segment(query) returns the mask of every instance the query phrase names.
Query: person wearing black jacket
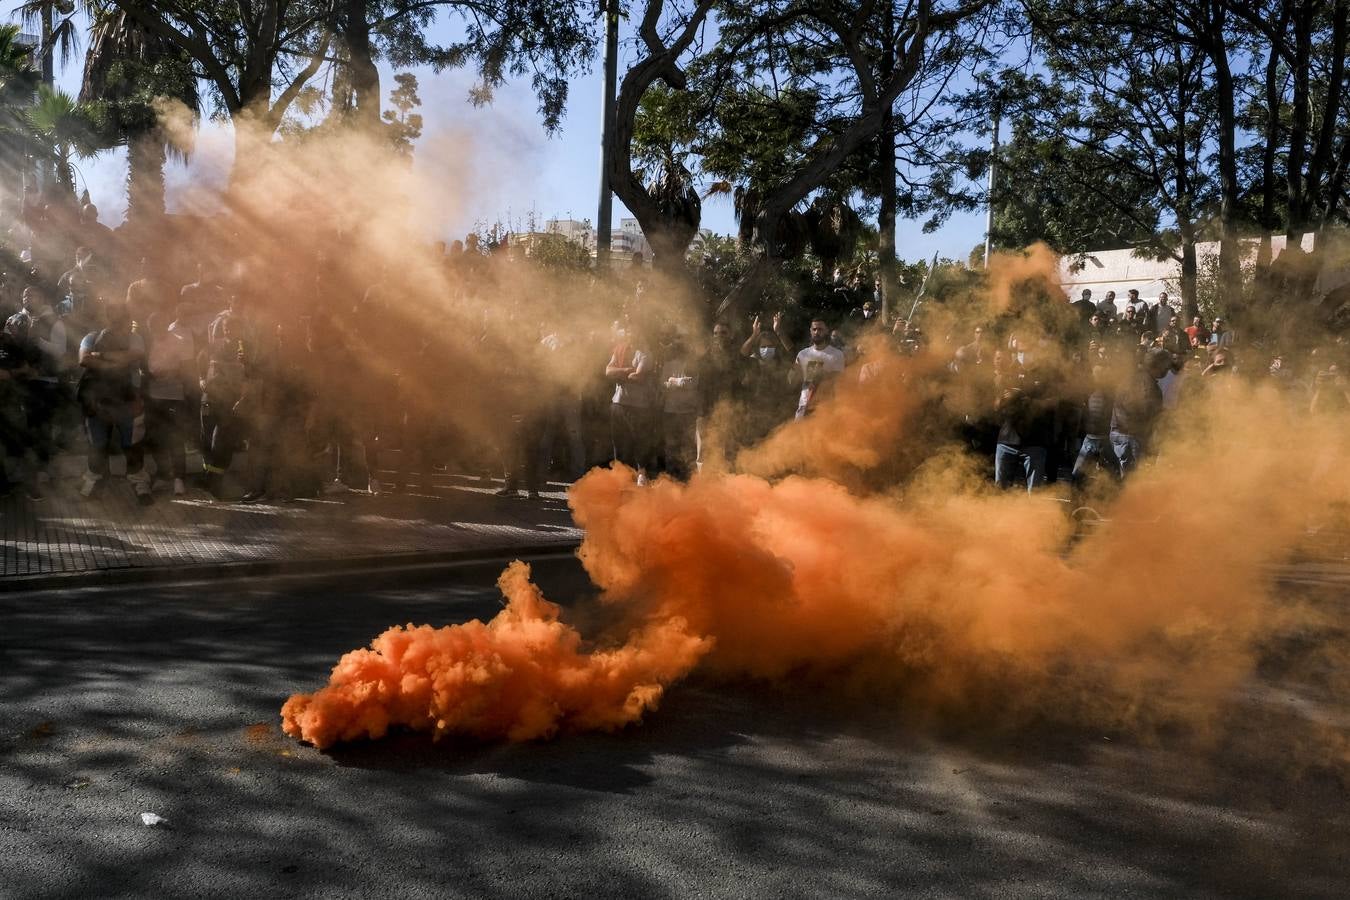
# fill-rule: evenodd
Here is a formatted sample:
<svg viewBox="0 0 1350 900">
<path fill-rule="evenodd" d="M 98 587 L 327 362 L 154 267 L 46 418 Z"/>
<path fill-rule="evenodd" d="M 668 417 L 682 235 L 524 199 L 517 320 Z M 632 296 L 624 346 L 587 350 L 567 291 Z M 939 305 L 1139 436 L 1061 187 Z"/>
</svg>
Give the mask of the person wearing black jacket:
<svg viewBox="0 0 1350 900">
<path fill-rule="evenodd" d="M 1023 483 L 1029 493 L 1045 483 L 1048 449 L 1054 440 L 1055 426 L 1055 402 L 1049 398 L 1044 384 L 1034 374 L 1015 381 L 1002 382 L 995 410 L 999 427 L 995 452 L 995 481 L 998 486 L 1007 489 Z"/>
<path fill-rule="evenodd" d="M 107 328 L 86 335 L 79 347 L 79 364 L 83 370 L 77 397 L 83 409 L 90 447 L 80 493 L 89 498 L 109 473 L 108 451 L 115 432 L 125 457 L 127 477 L 142 505 L 151 504 L 150 478 L 143 468 L 145 421 L 140 384 L 146 364 L 146 349 L 142 336 L 132 331 L 129 312 L 124 302 L 107 305 Z"/>
<path fill-rule="evenodd" d="M 1120 471 L 1122 477 L 1135 468 L 1148 452 L 1155 427 L 1162 410 L 1163 398 L 1158 381 L 1172 365 L 1172 356 L 1164 349 L 1155 347 L 1148 351 L 1115 398 L 1111 423 L 1111 443 L 1120 462 Z"/>
</svg>

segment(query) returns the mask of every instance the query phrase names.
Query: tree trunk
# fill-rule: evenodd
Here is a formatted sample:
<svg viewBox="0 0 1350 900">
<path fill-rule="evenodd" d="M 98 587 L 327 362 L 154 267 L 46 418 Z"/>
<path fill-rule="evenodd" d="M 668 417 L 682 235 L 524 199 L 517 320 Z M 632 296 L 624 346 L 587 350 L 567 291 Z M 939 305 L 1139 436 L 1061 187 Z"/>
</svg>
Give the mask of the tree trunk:
<svg viewBox="0 0 1350 900">
<path fill-rule="evenodd" d="M 1175 209 L 1182 250 L 1180 287 L 1185 321 L 1187 326 L 1198 313 L 1197 278 L 1198 267 L 1196 249 L 1193 192 L 1190 176 L 1190 146 L 1188 138 L 1188 112 L 1192 98 L 1186 78 L 1178 79 L 1176 104 L 1177 118 L 1173 150 Z M 1178 72 L 1183 70 L 1182 47 L 1177 45 L 1175 55 Z"/>
<path fill-rule="evenodd" d="M 1307 223 L 1306 198 L 1307 194 L 1304 182 L 1304 169 L 1309 128 L 1309 111 L 1312 22 L 1313 11 L 1310 3 L 1302 3 L 1294 18 L 1294 57 L 1291 67 L 1294 84 L 1286 175 L 1288 216 L 1287 231 L 1288 247 L 1299 245 Z"/>
<path fill-rule="evenodd" d="M 266 165 L 266 154 L 275 126 L 270 122 L 271 90 L 271 67 L 262 65 L 259 61 L 252 59 L 240 81 L 241 108 L 230 110 L 234 136 L 234 157 L 230 181 L 231 187 L 247 183 L 252 174 L 263 170 Z M 265 80 L 259 73 L 265 69 L 267 73 Z"/>
<path fill-rule="evenodd" d="M 379 71 L 373 62 L 368 17 L 368 0 L 347 0 L 346 5 L 344 36 L 348 52 L 349 77 L 356 104 L 356 120 L 361 127 L 376 130 L 381 122 L 381 105 Z"/>
<path fill-rule="evenodd" d="M 1194 224 L 1188 221 L 1180 223 L 1181 248 L 1182 252 L 1180 286 L 1181 291 L 1185 324 L 1189 325 L 1199 313 L 1197 285 L 1198 279 L 1198 270 Z"/>
<path fill-rule="evenodd" d="M 757 254 L 741 278 L 721 301 L 714 314 L 714 319 L 726 319 L 742 310 L 761 293 L 771 274 L 776 268 L 780 261 L 768 253 Z"/>
<path fill-rule="evenodd" d="M 147 133 L 133 136 L 128 143 L 128 181 L 127 220 L 134 225 L 157 221 L 165 214 L 164 166 L 166 159 L 163 135 L 156 129 Z"/>
<path fill-rule="evenodd" d="M 41 32 L 40 36 L 41 44 L 41 57 L 40 62 L 42 83 L 50 87 L 54 87 L 54 48 L 52 43 L 53 39 L 54 25 L 53 6 L 49 3 L 41 6 Z"/>
<path fill-rule="evenodd" d="M 1261 223 L 1262 233 L 1256 261 L 1256 270 L 1258 282 L 1264 279 L 1273 257 L 1271 235 L 1277 224 L 1275 212 L 1275 164 L 1279 138 L 1279 110 L 1281 101 L 1279 55 L 1277 43 L 1273 39 L 1266 64 L 1264 80 L 1265 98 L 1268 115 L 1262 151 L 1262 184 Z M 1282 11 L 1276 33 L 1282 35 L 1287 19 L 1287 3 Z"/>
<path fill-rule="evenodd" d="M 878 218 L 878 271 L 880 290 L 880 315 L 883 326 L 890 324 L 892 309 L 897 298 L 897 281 L 896 224 L 898 200 L 897 193 L 895 148 L 896 130 L 893 107 L 888 107 L 882 123 L 878 147 L 879 153 L 877 162 L 879 178 L 880 206 Z M 895 68 L 894 3 L 887 2 L 883 19 L 885 50 L 882 62 L 882 77 L 888 81 Z"/>
<path fill-rule="evenodd" d="M 1234 84 L 1224 40 L 1224 20 L 1221 11 L 1214 20 L 1213 42 L 1210 55 L 1215 71 L 1215 87 L 1219 116 L 1218 143 L 1218 163 L 1221 201 L 1220 206 L 1220 244 L 1219 267 L 1220 291 L 1224 303 L 1230 307 L 1230 312 L 1241 304 L 1241 292 L 1240 247 L 1238 239 L 1238 225 L 1239 191 Z"/>
<path fill-rule="evenodd" d="M 1336 0 L 1334 12 L 1330 53 L 1331 69 L 1326 81 L 1326 93 L 1323 99 L 1322 120 L 1316 146 L 1308 174 L 1306 211 L 1309 227 L 1320 230 L 1322 201 L 1322 181 L 1325 174 L 1335 179 L 1335 167 L 1339 161 L 1333 159 L 1333 155 L 1337 126 L 1341 121 L 1340 110 L 1344 93 L 1346 41 L 1350 40 L 1350 1 Z"/>
<path fill-rule="evenodd" d="M 1342 142 L 1338 157 L 1329 179 L 1327 194 L 1321 213 L 1320 227 L 1324 228 L 1333 221 L 1341 199 L 1347 169 L 1350 165 L 1350 137 Z"/>
<path fill-rule="evenodd" d="M 232 117 L 234 136 L 234 156 L 229 183 L 231 188 L 246 185 L 252 180 L 253 174 L 266 170 L 266 158 L 271 140 L 271 133 L 266 127 L 263 116 L 242 112 Z"/>
</svg>

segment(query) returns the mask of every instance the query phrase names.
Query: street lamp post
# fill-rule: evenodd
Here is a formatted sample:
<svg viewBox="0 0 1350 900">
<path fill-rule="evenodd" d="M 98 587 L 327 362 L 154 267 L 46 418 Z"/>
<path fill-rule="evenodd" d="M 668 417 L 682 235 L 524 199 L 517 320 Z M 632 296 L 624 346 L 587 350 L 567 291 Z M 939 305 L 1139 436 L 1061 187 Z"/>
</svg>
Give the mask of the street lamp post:
<svg viewBox="0 0 1350 900">
<path fill-rule="evenodd" d="M 1000 107 L 996 104 L 994 108 L 990 157 L 988 171 L 986 211 L 986 226 L 984 248 L 984 268 L 988 270 L 992 247 L 992 233 L 994 221 L 994 194 L 996 179 L 996 166 L 1000 143 Z"/>
</svg>

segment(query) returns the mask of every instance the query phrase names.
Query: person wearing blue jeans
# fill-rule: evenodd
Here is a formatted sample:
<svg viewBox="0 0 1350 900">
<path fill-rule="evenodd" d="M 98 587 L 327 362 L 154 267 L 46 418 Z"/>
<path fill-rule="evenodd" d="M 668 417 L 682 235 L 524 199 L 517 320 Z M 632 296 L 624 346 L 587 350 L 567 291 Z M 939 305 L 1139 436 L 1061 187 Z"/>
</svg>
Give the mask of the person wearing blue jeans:
<svg viewBox="0 0 1350 900">
<path fill-rule="evenodd" d="M 1112 416 L 1110 436 L 1113 449 L 1119 461 L 1120 473 L 1122 478 L 1139 465 L 1146 453 L 1152 434 L 1162 410 L 1163 397 L 1158 381 L 1172 365 L 1172 355 L 1164 348 L 1151 348 L 1116 398 Z"/>
<path fill-rule="evenodd" d="M 994 480 L 999 487 L 1006 489 L 1023 484 L 1030 493 L 1045 483 L 1047 450 L 1054 427 L 1052 410 L 1042 397 L 1043 387 L 1033 376 L 1025 379 L 1010 380 L 1001 391 L 996 407 L 999 425 L 994 462 Z"/>
<path fill-rule="evenodd" d="M 1028 493 L 1045 483 L 1046 447 L 1020 447 L 1000 442 L 995 449 L 995 481 L 998 486 L 1006 489 L 1025 483 Z"/>
<path fill-rule="evenodd" d="M 1120 474 L 1120 462 L 1110 438 L 1110 424 L 1115 400 L 1108 390 L 1106 384 L 1105 367 L 1096 364 L 1091 369 L 1092 389 L 1084 404 L 1082 426 L 1084 436 L 1072 472 L 1072 482 L 1076 485 L 1081 484 L 1089 468 L 1094 462 L 1114 478 L 1118 478 Z"/>
</svg>

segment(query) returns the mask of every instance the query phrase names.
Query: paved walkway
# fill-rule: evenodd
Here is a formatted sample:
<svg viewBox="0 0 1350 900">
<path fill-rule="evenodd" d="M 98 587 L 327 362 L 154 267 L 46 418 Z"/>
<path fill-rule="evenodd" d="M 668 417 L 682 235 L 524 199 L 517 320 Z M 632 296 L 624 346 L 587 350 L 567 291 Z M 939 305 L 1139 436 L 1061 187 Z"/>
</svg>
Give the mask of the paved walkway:
<svg viewBox="0 0 1350 900">
<path fill-rule="evenodd" d="M 159 575 L 188 566 L 323 564 L 327 560 L 344 563 L 407 554 L 436 554 L 559 549 L 574 545 L 580 538 L 565 502 L 565 485 L 552 483 L 539 500 L 496 498 L 492 493 L 502 482 L 484 484 L 476 478 L 437 473 L 429 491 L 414 487 L 398 495 L 351 492 L 283 503 L 216 502 L 200 490 L 179 498 L 157 490 L 153 506 L 139 507 L 125 478 L 113 477 L 92 500 L 79 497 L 74 477 L 58 477 L 42 502 L 32 503 L 19 493 L 0 501 L 0 589 L 14 589 L 71 575 L 153 570 Z M 69 457 L 60 468 L 64 473 L 80 470 Z"/>
</svg>

